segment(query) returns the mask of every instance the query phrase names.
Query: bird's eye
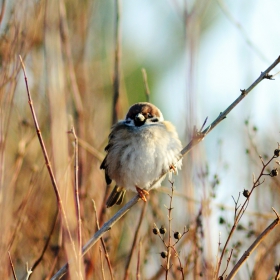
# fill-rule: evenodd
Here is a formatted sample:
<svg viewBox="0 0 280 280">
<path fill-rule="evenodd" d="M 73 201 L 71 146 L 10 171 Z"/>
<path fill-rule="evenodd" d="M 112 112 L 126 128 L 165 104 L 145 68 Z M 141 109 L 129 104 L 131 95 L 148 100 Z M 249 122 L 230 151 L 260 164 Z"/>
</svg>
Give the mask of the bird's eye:
<svg viewBox="0 0 280 280">
<path fill-rule="evenodd" d="M 154 122 L 158 122 L 159 121 L 158 118 L 155 118 L 150 121 Z"/>
</svg>

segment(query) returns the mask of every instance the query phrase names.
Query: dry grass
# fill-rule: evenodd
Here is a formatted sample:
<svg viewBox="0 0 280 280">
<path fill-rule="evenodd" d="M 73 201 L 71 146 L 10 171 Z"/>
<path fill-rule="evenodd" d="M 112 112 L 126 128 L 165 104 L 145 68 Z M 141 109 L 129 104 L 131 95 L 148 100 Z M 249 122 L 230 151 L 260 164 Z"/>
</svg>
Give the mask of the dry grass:
<svg viewBox="0 0 280 280">
<path fill-rule="evenodd" d="M 109 11 L 112 16 L 115 10 L 113 3 L 104 4 L 100 1 L 46 1 L 20 0 L 16 1 L 2 1 L 0 52 L 0 218 L 1 231 L 0 252 L 0 279 L 23 279 L 26 275 L 26 263 L 33 272 L 29 279 L 49 279 L 67 262 L 71 259 L 69 272 L 64 279 L 112 279 L 109 266 L 115 279 L 213 279 L 222 250 L 221 268 L 215 277 L 222 275 L 228 264 L 224 280 L 241 256 L 273 220 L 276 215 L 266 215 L 279 200 L 279 179 L 270 177 L 252 193 L 254 214 L 245 206 L 246 212 L 231 234 L 231 229 L 235 222 L 233 216 L 244 202 L 241 194 L 241 202 L 219 211 L 220 225 L 223 235 L 230 236 L 228 246 L 224 251 L 225 237 L 218 245 L 218 233 L 212 230 L 213 219 L 217 228 L 219 221 L 214 216 L 215 198 L 220 186 L 219 176 L 211 176 L 206 166 L 195 167 L 191 161 L 199 156 L 199 151 L 184 160 L 185 169 L 175 184 L 172 205 L 169 206 L 171 190 L 169 182 L 161 191 L 151 192 L 149 201 L 144 210 L 142 203 L 138 203 L 103 238 L 103 246 L 99 242 L 93 246 L 80 262 L 80 241 L 84 245 L 97 230 L 97 216 L 101 227 L 118 209 L 104 210 L 106 187 L 103 173 L 99 168 L 113 116 L 122 118 L 129 102 L 123 84 L 123 73 L 116 67 L 120 81 L 119 100 L 113 90 L 113 83 L 117 87 L 118 81 L 114 80 L 114 33 L 105 30 L 113 30 L 114 18 L 108 16 Z M 279 265 L 274 272 L 274 266 L 279 264 L 279 229 L 275 228 L 250 257 L 240 274 L 240 279 L 274 279 L 279 273 Z M 37 118 L 56 182 L 61 201 L 54 190 L 38 140 L 28 103 L 23 74 L 18 56 L 22 55 Z M 262 152 L 256 152 L 252 137 L 248 137 L 252 153 L 248 157 L 257 175 L 262 170 L 262 163 L 254 158 L 258 153 L 272 155 L 277 146 Z M 74 127 L 79 140 L 79 156 L 75 159 L 73 134 L 66 133 Z M 198 199 L 195 193 L 195 184 L 202 184 L 204 192 L 203 199 Z M 161 225 L 169 229 L 166 234 L 153 234 L 154 222 L 160 229 Z M 274 161 L 263 171 L 268 173 L 278 165 Z M 177 231 L 185 235 L 177 242 L 172 233 Z M 79 208 L 76 200 L 75 185 L 79 187 Z M 258 192 L 259 188 L 266 188 L 266 198 Z M 75 163 L 78 159 L 78 176 L 75 178 Z M 167 250 L 168 258 L 162 258 L 160 254 Z M 80 208 L 81 228 L 76 210 Z M 96 203 L 96 217 L 94 208 L 92 200 Z M 198 5 L 201 13 L 204 9 Z M 233 196 L 238 197 L 238 190 Z M 170 223 L 167 216 L 172 216 Z M 191 49 L 195 53 L 194 44 Z"/>
</svg>

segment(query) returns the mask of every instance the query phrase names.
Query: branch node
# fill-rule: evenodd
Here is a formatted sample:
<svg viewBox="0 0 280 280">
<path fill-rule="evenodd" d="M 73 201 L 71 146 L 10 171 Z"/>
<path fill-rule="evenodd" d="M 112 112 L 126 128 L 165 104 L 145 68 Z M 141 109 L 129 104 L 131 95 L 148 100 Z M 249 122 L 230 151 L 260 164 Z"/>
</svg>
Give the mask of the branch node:
<svg viewBox="0 0 280 280">
<path fill-rule="evenodd" d="M 208 119 L 208 116 L 207 116 L 203 123 L 203 124 L 199 132 L 202 132 L 205 125 Z"/>
<path fill-rule="evenodd" d="M 263 76 L 263 79 L 276 80 L 274 79 L 273 79 L 273 75 L 267 73 Z"/>
<path fill-rule="evenodd" d="M 274 212 L 277 217 L 278 221 L 280 218 L 280 217 L 276 210 L 272 207 L 273 212 Z"/>
</svg>

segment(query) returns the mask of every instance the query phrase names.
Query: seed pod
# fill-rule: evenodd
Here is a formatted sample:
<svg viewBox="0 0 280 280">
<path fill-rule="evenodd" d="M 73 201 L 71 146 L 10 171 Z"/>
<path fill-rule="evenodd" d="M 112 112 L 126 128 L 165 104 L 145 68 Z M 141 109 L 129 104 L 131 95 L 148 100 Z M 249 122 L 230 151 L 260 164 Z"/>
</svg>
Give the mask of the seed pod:
<svg viewBox="0 0 280 280">
<path fill-rule="evenodd" d="M 156 235 L 160 234 L 159 233 L 159 229 L 156 227 L 153 228 L 153 233 Z"/>
<path fill-rule="evenodd" d="M 269 175 L 272 177 L 274 177 L 278 175 L 278 171 L 276 167 L 275 169 L 272 170 Z"/>
<path fill-rule="evenodd" d="M 249 190 L 244 190 L 243 192 L 243 196 L 247 198 L 248 198 L 250 193 Z"/>
<path fill-rule="evenodd" d="M 161 230 L 159 230 L 161 234 L 165 234 L 166 232 L 166 227 L 165 229 L 162 225 L 160 229 Z"/>
<path fill-rule="evenodd" d="M 174 238 L 178 240 L 180 239 L 182 235 L 181 234 L 180 232 L 175 232 L 174 234 Z"/>
</svg>

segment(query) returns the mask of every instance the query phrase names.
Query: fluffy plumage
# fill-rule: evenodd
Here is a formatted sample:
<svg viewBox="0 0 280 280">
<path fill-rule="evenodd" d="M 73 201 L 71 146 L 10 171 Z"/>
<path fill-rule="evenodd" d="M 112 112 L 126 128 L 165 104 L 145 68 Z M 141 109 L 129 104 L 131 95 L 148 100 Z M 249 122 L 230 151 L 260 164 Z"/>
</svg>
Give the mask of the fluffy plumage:
<svg viewBox="0 0 280 280">
<path fill-rule="evenodd" d="M 126 190 L 131 190 L 136 191 L 140 194 L 136 187 L 148 191 L 151 189 L 151 185 L 165 172 L 169 170 L 172 165 L 181 169 L 181 161 L 177 162 L 180 157 L 180 153 L 182 146 L 174 126 L 169 122 L 164 120 L 161 112 L 157 107 L 149 103 L 144 102 L 134 104 L 129 110 L 126 116 L 126 119 L 119 122 L 113 126 L 109 138 L 109 142 L 105 149 L 107 154 L 100 167 L 101 169 L 105 169 L 105 176 L 107 184 L 111 183 L 112 179 L 116 181 L 116 186 L 107 201 L 106 206 L 110 207 L 115 204 L 121 204 Z M 163 178 L 152 187 L 154 188 L 159 187 Z"/>
</svg>

